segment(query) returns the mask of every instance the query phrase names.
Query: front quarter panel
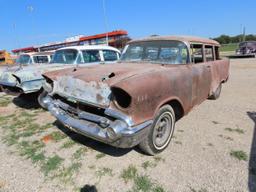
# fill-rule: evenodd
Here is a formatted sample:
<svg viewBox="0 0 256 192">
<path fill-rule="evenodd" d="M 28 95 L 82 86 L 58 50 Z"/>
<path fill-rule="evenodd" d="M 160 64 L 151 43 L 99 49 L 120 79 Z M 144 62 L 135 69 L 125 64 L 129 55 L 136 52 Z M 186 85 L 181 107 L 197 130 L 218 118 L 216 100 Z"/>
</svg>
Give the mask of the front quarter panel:
<svg viewBox="0 0 256 192">
<path fill-rule="evenodd" d="M 152 73 L 134 77 L 120 82 L 115 85 L 115 87 L 118 87 L 126 91 L 132 98 L 132 102 L 130 106 L 126 109 L 120 109 L 125 113 L 131 117 L 133 121 L 137 124 L 153 119 L 156 113 L 162 105 L 174 99 L 179 101 L 183 107 L 185 112 L 189 110 L 191 105 L 191 95 L 192 85 L 190 69 L 189 65 L 182 65 L 173 67 L 159 66 L 162 69 Z M 111 107 L 116 108 L 116 105 L 112 103 Z"/>
</svg>

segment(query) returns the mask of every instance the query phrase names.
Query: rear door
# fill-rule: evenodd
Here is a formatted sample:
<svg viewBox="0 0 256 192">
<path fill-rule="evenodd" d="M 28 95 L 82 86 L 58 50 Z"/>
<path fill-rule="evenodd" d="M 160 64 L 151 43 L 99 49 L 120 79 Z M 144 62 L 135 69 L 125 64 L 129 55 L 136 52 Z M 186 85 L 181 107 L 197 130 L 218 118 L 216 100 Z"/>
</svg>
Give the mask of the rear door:
<svg viewBox="0 0 256 192">
<path fill-rule="evenodd" d="M 203 44 L 198 44 L 194 43 L 196 44 L 191 44 L 191 54 L 192 82 L 192 106 L 198 105 L 199 104 L 204 101 L 208 97 L 211 85 L 211 67 L 210 60 L 214 60 L 213 51 L 212 54 L 212 59 L 209 55 L 205 54 L 205 53 L 210 50 L 206 50 Z"/>
</svg>

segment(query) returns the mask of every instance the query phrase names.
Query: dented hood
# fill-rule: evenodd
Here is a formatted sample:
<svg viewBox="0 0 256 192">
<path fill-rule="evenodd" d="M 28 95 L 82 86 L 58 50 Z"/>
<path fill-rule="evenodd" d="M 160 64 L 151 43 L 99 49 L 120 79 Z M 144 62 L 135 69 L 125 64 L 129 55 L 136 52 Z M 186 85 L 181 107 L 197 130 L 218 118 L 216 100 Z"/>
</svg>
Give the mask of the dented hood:
<svg viewBox="0 0 256 192">
<path fill-rule="evenodd" d="M 85 82 L 95 82 L 99 83 L 102 82 L 107 84 L 110 86 L 112 86 L 117 83 L 123 80 L 155 71 L 159 70 L 159 65 L 157 64 L 141 63 L 114 63 L 116 64 L 101 65 L 86 67 L 81 68 L 81 67 L 69 69 L 60 70 L 46 73 L 44 75 L 49 78 L 53 80 L 57 80 L 60 76 L 68 76 L 73 78 L 74 79 L 78 79 Z"/>
<path fill-rule="evenodd" d="M 80 68 L 67 69 L 51 72 L 44 74 L 47 78 L 52 79 L 54 84 L 53 88 L 52 95 L 57 94 L 65 97 L 72 101 L 78 101 L 88 103 L 94 105 L 103 107 L 107 107 L 110 105 L 111 97 L 111 87 L 116 85 L 118 83 L 125 80 L 129 81 L 129 79 L 138 76 L 147 74 L 160 69 L 159 65 L 155 64 L 127 63 L 117 63 L 115 64 L 102 65 Z"/>
</svg>

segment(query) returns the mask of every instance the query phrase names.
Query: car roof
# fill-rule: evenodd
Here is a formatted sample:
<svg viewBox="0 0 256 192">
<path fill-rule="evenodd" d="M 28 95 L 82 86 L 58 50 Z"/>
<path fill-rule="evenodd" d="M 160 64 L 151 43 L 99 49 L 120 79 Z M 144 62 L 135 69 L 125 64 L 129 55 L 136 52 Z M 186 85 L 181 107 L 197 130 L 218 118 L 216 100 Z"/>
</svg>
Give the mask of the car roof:
<svg viewBox="0 0 256 192">
<path fill-rule="evenodd" d="M 30 52 L 28 53 L 23 53 L 18 56 L 24 55 L 35 56 L 42 56 L 47 55 L 45 56 L 54 54 L 54 52 Z"/>
<path fill-rule="evenodd" d="M 148 37 L 140 39 L 130 41 L 129 43 L 138 42 L 149 41 L 166 40 L 173 40 L 185 42 L 190 43 L 197 43 L 208 44 L 217 46 L 221 46 L 220 45 L 217 41 L 210 39 L 204 38 L 193 36 L 152 36 Z"/>
<path fill-rule="evenodd" d="M 71 46 L 58 49 L 57 50 L 73 49 L 80 50 L 102 50 L 102 49 L 106 50 L 110 50 L 115 51 L 120 53 L 121 52 L 117 49 L 113 47 L 105 45 L 83 45 L 79 46 Z"/>
</svg>

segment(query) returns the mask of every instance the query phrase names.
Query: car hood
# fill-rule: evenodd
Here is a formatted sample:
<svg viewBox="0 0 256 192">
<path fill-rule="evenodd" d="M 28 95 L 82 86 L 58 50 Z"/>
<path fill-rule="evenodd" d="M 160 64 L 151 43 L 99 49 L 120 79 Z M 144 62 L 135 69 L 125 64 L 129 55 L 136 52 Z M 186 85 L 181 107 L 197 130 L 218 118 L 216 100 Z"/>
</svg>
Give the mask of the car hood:
<svg viewBox="0 0 256 192">
<path fill-rule="evenodd" d="M 81 67 L 70 69 L 59 70 L 51 72 L 45 73 L 44 75 L 49 78 L 53 80 L 53 81 L 58 79 L 63 76 L 67 76 L 86 82 L 96 82 L 98 83 L 103 82 L 109 85 L 109 86 L 113 86 L 114 84 L 129 78 L 141 75 L 161 69 L 161 68 L 158 64 L 142 63 L 116 63 L 114 64 L 102 65 L 86 67 Z"/>
<path fill-rule="evenodd" d="M 0 77 L 0 81 L 2 82 L 15 83 L 17 80 L 19 84 L 20 83 L 27 81 L 43 79 L 42 74 L 48 71 L 51 71 L 60 69 L 64 69 L 69 67 L 73 67 L 74 65 L 53 64 L 52 64 L 34 64 L 29 66 L 25 66 L 19 67 L 21 66 L 16 66 L 10 67 L 4 71 Z"/>
<path fill-rule="evenodd" d="M 104 107 L 108 107 L 110 103 L 111 95 L 111 87 L 112 87 L 125 80 L 129 83 L 129 79 L 133 78 L 160 70 L 161 70 L 161 65 L 156 64 L 144 63 L 117 63 L 115 64 L 101 65 L 81 68 L 60 70 L 51 72 L 44 74 L 45 77 L 53 80 L 54 85 L 53 90 L 51 94 L 57 94 L 66 97 L 70 100 L 77 100 L 83 102 L 89 103 L 95 105 Z"/>
</svg>

